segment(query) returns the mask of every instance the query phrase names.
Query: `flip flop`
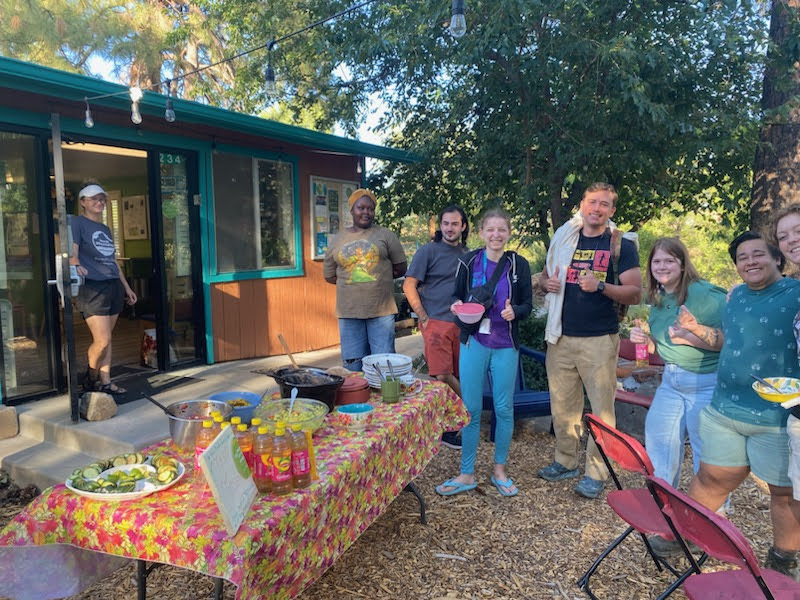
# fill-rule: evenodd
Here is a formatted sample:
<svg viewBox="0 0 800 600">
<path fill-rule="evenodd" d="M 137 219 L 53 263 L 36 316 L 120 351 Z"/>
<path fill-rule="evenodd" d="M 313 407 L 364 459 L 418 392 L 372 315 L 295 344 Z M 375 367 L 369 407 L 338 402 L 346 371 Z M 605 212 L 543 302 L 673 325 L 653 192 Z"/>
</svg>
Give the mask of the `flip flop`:
<svg viewBox="0 0 800 600">
<path fill-rule="evenodd" d="M 451 478 L 435 488 L 436 493 L 442 496 L 450 496 L 469 491 L 477 487 L 477 483 L 467 484 L 455 481 L 455 478 Z M 451 487 L 455 489 L 447 491 L 439 490 L 444 487 Z"/>
<path fill-rule="evenodd" d="M 499 481 L 495 476 L 491 476 L 491 481 L 496 487 L 501 495 L 505 497 L 510 497 L 514 496 L 518 494 L 519 490 L 518 488 L 511 492 L 507 492 L 502 488 L 509 488 L 515 485 L 510 477 L 505 481 Z"/>
</svg>

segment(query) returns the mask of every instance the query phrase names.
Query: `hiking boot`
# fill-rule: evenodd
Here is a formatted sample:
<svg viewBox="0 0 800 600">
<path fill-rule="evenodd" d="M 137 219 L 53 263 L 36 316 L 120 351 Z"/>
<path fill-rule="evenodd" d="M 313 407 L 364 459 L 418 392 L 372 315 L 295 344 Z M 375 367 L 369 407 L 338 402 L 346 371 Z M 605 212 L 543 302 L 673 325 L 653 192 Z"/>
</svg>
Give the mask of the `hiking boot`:
<svg viewBox="0 0 800 600">
<path fill-rule="evenodd" d="M 452 449 L 458 450 L 462 450 L 462 440 L 459 432 L 445 432 L 442 434 L 441 441 L 442 445 Z"/>
<path fill-rule="evenodd" d="M 679 555 L 683 553 L 680 543 L 676 540 L 668 540 L 658 535 L 653 535 L 647 537 L 649 543 L 655 554 L 662 557 L 666 557 Z"/>
<path fill-rule="evenodd" d="M 764 565 L 765 569 L 771 569 L 789 577 L 796 581 L 800 581 L 800 573 L 798 569 L 797 552 L 787 551 L 778 549 L 773 546 L 769 550 Z"/>
<path fill-rule="evenodd" d="M 548 481 L 558 481 L 578 477 L 580 473 L 579 469 L 568 469 L 563 465 L 555 461 L 538 471 L 538 476 Z"/>
<path fill-rule="evenodd" d="M 604 481 L 597 480 L 587 476 L 584 476 L 573 489 L 578 494 L 589 499 L 596 499 L 604 489 L 605 485 Z"/>
</svg>

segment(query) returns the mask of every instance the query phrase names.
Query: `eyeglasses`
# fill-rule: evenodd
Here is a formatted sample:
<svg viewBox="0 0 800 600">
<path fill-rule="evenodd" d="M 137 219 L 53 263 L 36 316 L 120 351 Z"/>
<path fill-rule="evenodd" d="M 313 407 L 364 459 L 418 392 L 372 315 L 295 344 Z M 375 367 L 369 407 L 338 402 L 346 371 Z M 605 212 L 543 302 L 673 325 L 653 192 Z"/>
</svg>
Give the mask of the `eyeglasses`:
<svg viewBox="0 0 800 600">
<path fill-rule="evenodd" d="M 83 199 L 98 203 L 107 203 L 107 198 L 105 197 L 95 198 L 97 197 L 88 197 L 90 198 L 85 198 Z"/>
</svg>

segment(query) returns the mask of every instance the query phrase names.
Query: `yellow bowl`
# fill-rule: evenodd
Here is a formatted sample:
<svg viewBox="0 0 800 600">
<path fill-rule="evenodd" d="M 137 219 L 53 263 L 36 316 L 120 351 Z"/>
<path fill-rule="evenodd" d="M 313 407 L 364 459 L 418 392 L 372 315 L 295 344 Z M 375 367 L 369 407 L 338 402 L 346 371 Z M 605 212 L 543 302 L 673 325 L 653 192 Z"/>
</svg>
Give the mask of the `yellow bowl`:
<svg viewBox="0 0 800 600">
<path fill-rule="evenodd" d="M 763 399 L 770 402 L 781 403 L 800 396 L 800 379 L 785 377 L 766 377 L 765 380 L 779 389 L 781 393 L 775 392 L 766 386 L 756 380 L 752 385 L 753 390 Z"/>
</svg>

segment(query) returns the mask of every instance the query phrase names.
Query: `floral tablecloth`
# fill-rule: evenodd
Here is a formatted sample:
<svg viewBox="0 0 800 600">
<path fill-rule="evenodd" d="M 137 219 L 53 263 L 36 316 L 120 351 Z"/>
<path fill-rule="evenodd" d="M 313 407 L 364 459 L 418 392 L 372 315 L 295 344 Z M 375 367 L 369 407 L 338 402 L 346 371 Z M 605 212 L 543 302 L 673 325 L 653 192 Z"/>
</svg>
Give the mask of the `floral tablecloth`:
<svg viewBox="0 0 800 600">
<path fill-rule="evenodd" d="M 234 537 L 228 536 L 210 492 L 195 481 L 191 457 L 166 440 L 143 451 L 149 453 L 163 451 L 179 458 L 187 468 L 187 476 L 172 488 L 134 501 L 110 502 L 91 500 L 72 494 L 62 483 L 46 490 L 0 533 L 0 594 L 19 599 L 46 599 L 75 594 L 124 564 L 119 557 L 171 564 L 228 580 L 237 586 L 237 599 L 293 598 L 323 574 L 423 469 L 438 450 L 442 430 L 460 430 L 470 419 L 460 399 L 444 384 L 429 380 L 418 395 L 387 406 L 373 392 L 374 420 L 363 433 L 355 433 L 329 422 L 314 435 L 319 477 L 309 488 L 278 498 L 269 495 L 257 497 L 245 522 Z"/>
</svg>

